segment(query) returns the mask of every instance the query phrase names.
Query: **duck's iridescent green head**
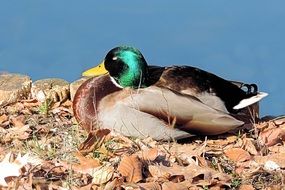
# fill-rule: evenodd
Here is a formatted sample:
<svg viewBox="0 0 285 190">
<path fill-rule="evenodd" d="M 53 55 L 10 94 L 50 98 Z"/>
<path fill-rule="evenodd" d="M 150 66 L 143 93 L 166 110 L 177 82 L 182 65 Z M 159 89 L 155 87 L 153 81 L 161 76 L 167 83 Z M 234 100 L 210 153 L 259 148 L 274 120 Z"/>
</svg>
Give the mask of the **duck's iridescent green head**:
<svg viewBox="0 0 285 190">
<path fill-rule="evenodd" d="M 147 64 L 143 56 L 139 50 L 135 48 L 127 46 L 121 46 L 113 49 L 108 52 L 102 64 L 83 73 L 83 76 L 97 76 L 108 72 L 110 76 L 117 85 L 123 87 L 128 87 L 137 88 L 146 86 L 147 70 Z"/>
</svg>

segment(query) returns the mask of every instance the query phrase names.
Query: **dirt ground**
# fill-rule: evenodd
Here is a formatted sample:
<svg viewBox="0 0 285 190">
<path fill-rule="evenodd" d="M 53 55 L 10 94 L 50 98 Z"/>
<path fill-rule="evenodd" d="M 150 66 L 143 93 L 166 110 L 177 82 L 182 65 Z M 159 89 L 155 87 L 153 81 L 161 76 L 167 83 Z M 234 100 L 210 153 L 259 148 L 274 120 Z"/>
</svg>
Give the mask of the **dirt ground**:
<svg viewBox="0 0 285 190">
<path fill-rule="evenodd" d="M 284 141 L 285 137 L 285 119 L 281 117 L 258 123 L 218 136 L 198 136 L 177 142 L 158 142 L 149 138 L 143 139 L 137 139 L 125 137 L 105 129 L 100 129 L 88 134 L 80 128 L 74 119 L 70 100 L 63 103 L 50 104 L 49 102 L 40 103 L 35 100 L 26 100 L 0 108 L 0 152 L 0 189 L 73 189 L 77 190 L 98 189 L 106 190 L 117 189 L 148 189 L 152 190 L 197 189 L 241 189 L 245 190 L 256 189 L 282 189 L 284 185 L 285 151 Z"/>
</svg>

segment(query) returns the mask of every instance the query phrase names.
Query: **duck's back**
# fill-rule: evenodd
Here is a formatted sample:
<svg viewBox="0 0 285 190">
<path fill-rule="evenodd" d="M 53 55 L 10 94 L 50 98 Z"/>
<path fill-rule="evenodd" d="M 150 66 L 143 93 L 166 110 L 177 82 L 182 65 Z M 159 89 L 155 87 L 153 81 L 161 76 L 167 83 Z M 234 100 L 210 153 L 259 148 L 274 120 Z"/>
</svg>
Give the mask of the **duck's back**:
<svg viewBox="0 0 285 190">
<path fill-rule="evenodd" d="M 236 85 L 231 82 L 213 74 L 197 68 L 189 66 L 158 67 L 154 66 L 149 66 L 149 82 L 156 86 L 165 87 L 183 94 L 191 95 L 196 97 L 206 104 L 212 107 L 223 111 L 234 112 L 233 107 L 237 105 L 242 100 L 246 98 L 255 95 L 253 94 L 248 94 Z"/>
</svg>

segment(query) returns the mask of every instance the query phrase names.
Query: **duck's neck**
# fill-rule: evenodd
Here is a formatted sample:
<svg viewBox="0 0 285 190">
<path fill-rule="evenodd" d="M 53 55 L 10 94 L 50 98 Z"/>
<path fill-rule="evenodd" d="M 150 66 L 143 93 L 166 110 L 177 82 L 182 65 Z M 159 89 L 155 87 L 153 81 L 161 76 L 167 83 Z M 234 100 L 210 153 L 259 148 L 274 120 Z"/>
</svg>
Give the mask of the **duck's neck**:
<svg viewBox="0 0 285 190">
<path fill-rule="evenodd" d="M 123 88 L 129 87 L 134 89 L 147 87 L 147 78 L 148 76 L 147 69 L 143 69 L 136 67 L 129 67 L 125 72 L 118 76 L 115 76 L 111 77 L 112 82 L 118 87 Z"/>
</svg>

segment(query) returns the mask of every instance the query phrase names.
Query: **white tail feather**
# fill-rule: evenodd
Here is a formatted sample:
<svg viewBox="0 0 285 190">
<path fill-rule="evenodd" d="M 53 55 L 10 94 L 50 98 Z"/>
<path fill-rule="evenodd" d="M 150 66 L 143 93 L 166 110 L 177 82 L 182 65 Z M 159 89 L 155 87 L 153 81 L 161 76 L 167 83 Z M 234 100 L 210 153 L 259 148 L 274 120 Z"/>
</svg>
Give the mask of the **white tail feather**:
<svg viewBox="0 0 285 190">
<path fill-rule="evenodd" d="M 241 100 L 237 105 L 233 107 L 233 109 L 237 109 L 236 110 L 244 108 L 255 103 L 260 101 L 262 99 L 268 95 L 268 93 L 262 92 L 258 92 L 258 94 L 249 98 Z"/>
</svg>

